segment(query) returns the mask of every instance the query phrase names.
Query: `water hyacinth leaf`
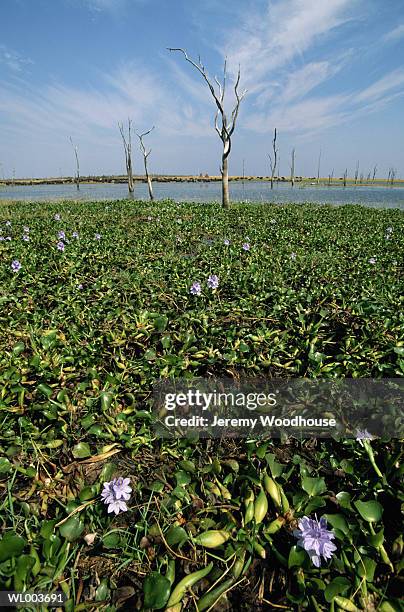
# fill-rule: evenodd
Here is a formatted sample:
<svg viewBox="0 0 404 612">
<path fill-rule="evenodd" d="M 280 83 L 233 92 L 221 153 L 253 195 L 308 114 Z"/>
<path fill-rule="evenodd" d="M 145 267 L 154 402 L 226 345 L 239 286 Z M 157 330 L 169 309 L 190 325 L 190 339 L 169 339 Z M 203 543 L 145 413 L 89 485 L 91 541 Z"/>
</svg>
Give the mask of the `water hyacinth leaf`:
<svg viewBox="0 0 404 612">
<path fill-rule="evenodd" d="M 324 507 L 326 504 L 324 498 L 317 496 L 311 498 L 305 507 L 305 514 L 310 514 L 319 508 Z"/>
<path fill-rule="evenodd" d="M 342 508 L 351 509 L 352 509 L 351 500 L 351 495 L 347 492 L 343 491 L 338 493 L 337 492 L 336 499 L 337 499 L 339 504 Z"/>
<path fill-rule="evenodd" d="M 153 572 L 145 578 L 143 585 L 144 601 L 144 607 L 147 609 L 160 609 L 164 607 L 167 602 L 170 595 L 171 585 L 169 579 L 157 572 Z"/>
<path fill-rule="evenodd" d="M 95 593 L 95 601 L 99 602 L 101 601 L 105 601 L 109 598 L 110 594 L 110 590 L 108 586 L 108 580 L 107 578 L 103 578 L 100 583 Z"/>
<path fill-rule="evenodd" d="M 367 536 L 367 540 L 370 545 L 376 548 L 378 548 L 383 544 L 384 540 L 384 529 L 383 527 L 380 531 L 373 535 L 371 535 Z"/>
<path fill-rule="evenodd" d="M 35 564 L 35 560 L 32 556 L 28 555 L 20 555 L 17 560 L 16 570 L 16 574 L 20 580 L 25 584 L 28 578 L 31 571 Z"/>
<path fill-rule="evenodd" d="M 340 595 L 346 595 L 351 587 L 351 583 L 346 577 L 338 576 L 331 581 L 327 586 L 324 592 L 324 596 L 327 602 L 331 603 L 335 597 L 335 596 Z"/>
<path fill-rule="evenodd" d="M 165 535 L 167 542 L 170 546 L 180 545 L 184 543 L 184 542 L 188 540 L 188 535 L 184 528 L 180 526 L 172 526 Z"/>
<path fill-rule="evenodd" d="M 327 522 L 336 530 L 341 532 L 341 540 L 345 534 L 350 541 L 350 529 L 346 521 L 345 517 L 341 514 L 326 514 Z"/>
<path fill-rule="evenodd" d="M 78 516 L 71 516 L 66 522 L 61 525 L 59 529 L 62 536 L 69 542 L 73 542 L 78 539 L 84 530 L 85 526 Z"/>
<path fill-rule="evenodd" d="M 88 443 L 82 442 L 81 442 L 74 446 L 72 450 L 72 454 L 74 458 L 85 458 L 91 456 L 91 451 Z"/>
<path fill-rule="evenodd" d="M 154 319 L 154 325 L 155 329 L 159 332 L 163 332 L 166 329 L 168 321 L 168 317 L 164 315 L 162 315 Z"/>
<path fill-rule="evenodd" d="M 370 522 L 376 522 L 380 520 L 383 512 L 383 508 L 380 503 L 374 500 L 369 501 L 365 502 L 359 500 L 353 503 L 358 511 L 360 515 L 365 521 Z"/>
<path fill-rule="evenodd" d="M 0 563 L 1 563 L 15 556 L 19 556 L 22 552 L 26 544 L 25 539 L 11 531 L 7 531 L 4 535 L 0 541 Z"/>
<path fill-rule="evenodd" d="M 9 473 L 12 469 L 12 465 L 8 458 L 6 457 L 0 457 L 0 475 Z"/>
<path fill-rule="evenodd" d="M 323 477 L 313 477 L 306 476 L 302 478 L 302 487 L 310 497 L 315 496 L 321 495 L 323 493 L 328 489 L 326 485 Z"/>
<path fill-rule="evenodd" d="M 117 532 L 113 532 L 105 535 L 102 539 L 102 543 L 105 548 L 110 549 L 114 549 L 120 547 L 121 543 L 121 537 L 119 533 Z"/>
<path fill-rule="evenodd" d="M 301 548 L 293 545 L 290 550 L 288 560 L 288 567 L 289 569 L 296 566 L 301 567 L 307 558 L 306 552 Z"/>
<path fill-rule="evenodd" d="M 191 479 L 190 475 L 186 472 L 182 470 L 175 473 L 176 483 L 177 481 L 177 486 L 184 486 L 188 485 L 191 481 Z"/>
<path fill-rule="evenodd" d="M 358 574 L 361 578 L 365 577 L 367 582 L 373 582 L 375 570 L 377 566 L 377 564 L 375 560 L 368 557 L 362 557 L 357 564 L 357 570 Z"/>
</svg>

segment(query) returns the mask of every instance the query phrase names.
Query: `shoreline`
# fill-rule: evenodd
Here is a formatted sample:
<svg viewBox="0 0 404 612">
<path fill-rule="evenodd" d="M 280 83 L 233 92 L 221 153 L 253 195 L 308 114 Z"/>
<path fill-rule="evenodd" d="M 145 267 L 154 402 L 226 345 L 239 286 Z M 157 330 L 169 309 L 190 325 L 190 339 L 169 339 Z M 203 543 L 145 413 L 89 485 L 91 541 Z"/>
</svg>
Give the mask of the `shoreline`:
<svg viewBox="0 0 404 612">
<path fill-rule="evenodd" d="M 313 187 L 351 187 L 400 187 L 404 186 L 404 179 L 395 179 L 393 185 L 385 179 L 357 182 L 353 179 L 347 179 L 344 186 L 342 178 L 334 178 L 330 182 L 328 178 L 320 178 L 318 182 L 316 177 L 298 177 L 294 179 L 295 184 L 306 185 Z M 76 184 L 75 177 L 49 177 L 47 178 L 30 178 L 8 179 L 0 179 L 0 187 L 18 186 L 55 185 Z M 185 183 L 198 183 L 221 182 L 221 176 L 195 175 L 157 175 L 151 176 L 152 182 L 170 183 L 174 182 Z M 127 177 L 123 175 L 103 175 L 99 176 L 83 176 L 80 180 L 80 184 L 125 184 L 127 181 Z M 266 176 L 236 176 L 229 176 L 229 182 L 270 182 L 270 177 Z M 291 184 L 290 177 L 274 177 L 274 183 L 280 183 Z M 144 183 L 148 181 L 144 175 L 135 175 L 133 181 Z"/>
</svg>

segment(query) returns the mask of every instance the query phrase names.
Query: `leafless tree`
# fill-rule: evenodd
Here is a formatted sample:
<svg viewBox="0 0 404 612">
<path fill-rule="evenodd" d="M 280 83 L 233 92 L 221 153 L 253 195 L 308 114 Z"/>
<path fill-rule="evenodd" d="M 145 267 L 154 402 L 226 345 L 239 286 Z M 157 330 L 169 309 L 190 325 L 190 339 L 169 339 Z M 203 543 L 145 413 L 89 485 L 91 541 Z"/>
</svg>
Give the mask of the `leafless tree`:
<svg viewBox="0 0 404 612">
<path fill-rule="evenodd" d="M 357 161 L 355 173 L 354 178 L 355 182 L 355 186 L 357 184 L 359 172 L 359 161 Z"/>
<path fill-rule="evenodd" d="M 390 181 L 391 174 L 392 168 L 389 168 L 388 176 L 387 181 L 388 184 Z"/>
<path fill-rule="evenodd" d="M 343 183 L 344 187 L 346 187 L 347 175 L 348 172 L 347 167 L 344 172 L 343 179 Z"/>
<path fill-rule="evenodd" d="M 361 185 L 363 183 L 364 175 L 362 171 L 360 174 L 359 181 Z"/>
<path fill-rule="evenodd" d="M 271 178 L 270 180 L 271 184 L 271 189 L 273 189 L 273 186 L 274 178 L 277 166 L 277 162 L 278 150 L 276 146 L 277 134 L 277 130 L 275 127 L 274 131 L 274 135 L 272 143 L 273 155 L 272 155 L 268 152 L 269 162 L 270 160 Z"/>
<path fill-rule="evenodd" d="M 321 148 L 320 148 L 318 160 L 317 177 L 317 184 L 319 184 L 320 176 L 320 172 L 321 158 L 322 152 Z"/>
<path fill-rule="evenodd" d="M 389 174 L 390 176 L 390 182 L 391 186 L 393 186 L 395 178 L 396 178 L 396 174 L 397 172 L 395 168 L 391 167 L 390 170 Z"/>
<path fill-rule="evenodd" d="M 374 183 L 376 175 L 377 169 L 377 165 L 375 165 L 373 169 L 373 174 L 372 179 Z"/>
<path fill-rule="evenodd" d="M 294 187 L 295 167 L 295 148 L 293 148 L 291 152 L 291 157 L 290 176 L 291 186 Z"/>
<path fill-rule="evenodd" d="M 227 60 L 224 61 L 223 77 L 221 82 L 214 76 L 215 86 L 212 82 L 207 73 L 205 67 L 202 63 L 200 57 L 197 62 L 190 58 L 185 50 L 181 48 L 169 48 L 168 51 L 177 51 L 183 54 L 185 58 L 200 74 L 208 86 L 217 108 L 215 119 L 215 129 L 223 144 L 222 159 L 222 163 L 220 169 L 222 180 L 222 204 L 224 208 L 229 208 L 228 163 L 228 159 L 231 149 L 231 141 L 235 128 L 241 102 L 247 92 L 239 92 L 240 76 L 240 65 L 239 67 L 234 87 L 235 103 L 229 120 L 226 113 L 224 104 L 225 96 L 227 73 Z"/>
<path fill-rule="evenodd" d="M 331 174 L 329 174 L 328 180 L 328 184 L 330 187 L 334 174 L 334 170 L 333 168 Z"/>
<path fill-rule="evenodd" d="M 140 148 L 142 152 L 144 160 L 144 164 L 145 174 L 148 186 L 150 200 L 153 201 L 154 199 L 152 186 L 152 182 L 148 170 L 147 159 L 151 152 L 151 148 L 147 151 L 143 142 L 143 138 L 149 134 L 154 130 L 154 125 L 151 129 L 141 134 L 137 134 L 140 142 Z"/>
<path fill-rule="evenodd" d="M 367 179 L 366 179 L 368 183 L 370 181 L 371 173 L 371 171 L 369 171 L 369 173 L 367 175 Z"/>
<path fill-rule="evenodd" d="M 120 131 L 123 143 L 125 155 L 125 160 L 127 176 L 128 184 L 128 190 L 130 194 L 133 194 L 134 190 L 133 172 L 132 165 L 132 152 L 131 131 L 132 121 L 128 117 L 128 132 L 127 136 L 126 136 L 123 124 L 118 122 L 118 126 Z"/>
<path fill-rule="evenodd" d="M 78 148 L 77 146 L 73 144 L 73 141 L 71 135 L 70 137 L 70 141 L 73 148 L 75 154 L 76 164 L 76 182 L 77 190 L 81 189 L 80 188 L 80 169 L 79 165 Z"/>
</svg>

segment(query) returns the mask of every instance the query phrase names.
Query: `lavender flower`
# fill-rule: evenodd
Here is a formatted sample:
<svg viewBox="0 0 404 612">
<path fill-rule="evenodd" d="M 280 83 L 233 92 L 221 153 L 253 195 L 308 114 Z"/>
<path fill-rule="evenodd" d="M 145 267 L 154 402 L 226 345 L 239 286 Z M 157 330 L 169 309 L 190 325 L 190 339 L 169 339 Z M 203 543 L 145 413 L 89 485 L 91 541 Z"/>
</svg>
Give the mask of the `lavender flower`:
<svg viewBox="0 0 404 612">
<path fill-rule="evenodd" d="M 96 240 L 100 240 L 101 239 L 101 235 L 99 233 L 95 233 L 94 239 L 95 238 Z"/>
<path fill-rule="evenodd" d="M 296 259 L 296 253 L 294 252 L 292 252 L 290 256 L 291 259 L 294 260 Z"/>
<path fill-rule="evenodd" d="M 376 264 L 376 259 L 378 258 L 374 257 L 370 257 L 372 258 L 369 258 L 368 263 L 373 264 L 373 265 Z"/>
<path fill-rule="evenodd" d="M 152 221 L 152 217 L 150 216 L 148 216 L 147 219 L 148 221 Z"/>
<path fill-rule="evenodd" d="M 192 285 L 190 290 L 191 294 L 199 296 L 201 293 L 201 286 L 199 282 L 195 281 Z"/>
<path fill-rule="evenodd" d="M 60 221 L 61 218 L 60 213 L 59 215 L 58 213 L 54 215 L 54 220 L 56 221 Z"/>
<path fill-rule="evenodd" d="M 248 243 L 244 243 L 242 246 L 243 250 L 248 251 L 250 250 L 250 244 Z"/>
<path fill-rule="evenodd" d="M 230 245 L 230 241 L 227 239 L 224 240 L 224 245 L 227 246 L 229 246 Z"/>
<path fill-rule="evenodd" d="M 305 516 L 298 521 L 299 530 L 294 530 L 293 534 L 298 538 L 298 546 L 302 547 L 308 554 L 315 567 L 321 567 L 321 556 L 326 560 L 332 557 L 333 553 L 337 548 L 331 540 L 335 537 L 334 532 L 327 530 L 327 521 L 325 517 L 321 517 L 320 520 L 314 519 Z"/>
<path fill-rule="evenodd" d="M 21 268 L 22 267 L 21 263 L 17 260 L 13 260 L 11 266 L 11 268 L 14 273 L 18 272 Z"/>
<path fill-rule="evenodd" d="M 24 241 L 28 241 L 30 240 L 29 235 L 25 234 L 22 236 L 22 240 Z"/>
<path fill-rule="evenodd" d="M 4 241 L 6 239 L 2 236 L 0 236 L 0 241 Z"/>
<path fill-rule="evenodd" d="M 57 249 L 63 252 L 65 249 L 65 244 L 61 241 L 60 240 L 57 244 Z"/>
<path fill-rule="evenodd" d="M 372 440 L 373 436 L 369 433 L 367 429 L 362 430 L 358 429 L 357 428 L 355 435 L 356 440 L 363 446 L 363 440 Z"/>
<path fill-rule="evenodd" d="M 29 233 L 30 231 L 29 227 L 25 226 L 24 226 L 23 230 L 25 234 Z"/>
<path fill-rule="evenodd" d="M 392 233 L 393 232 L 393 228 L 390 226 L 386 228 L 386 232 L 388 233 Z"/>
<path fill-rule="evenodd" d="M 60 240 L 64 240 L 66 237 L 65 232 L 62 230 L 58 232 L 58 237 Z"/>
<path fill-rule="evenodd" d="M 77 285 L 77 289 L 82 290 L 83 289 L 83 285 L 81 283 Z"/>
<path fill-rule="evenodd" d="M 7 226 L 11 226 L 11 222 L 10 221 L 6 221 L 5 225 Z"/>
<path fill-rule="evenodd" d="M 109 482 L 104 483 L 104 488 L 101 494 L 101 497 L 105 505 L 108 505 L 108 513 L 114 512 L 115 514 L 119 514 L 119 512 L 128 510 L 127 506 L 125 502 L 129 500 L 132 490 L 130 486 L 130 479 L 120 477 Z"/>
<path fill-rule="evenodd" d="M 79 235 L 78 236 L 78 232 L 74 231 L 72 234 L 72 237 L 76 239 L 78 239 Z"/>
<path fill-rule="evenodd" d="M 218 287 L 219 283 L 219 279 L 217 275 L 209 275 L 207 283 L 209 288 L 214 289 L 215 289 Z"/>
</svg>

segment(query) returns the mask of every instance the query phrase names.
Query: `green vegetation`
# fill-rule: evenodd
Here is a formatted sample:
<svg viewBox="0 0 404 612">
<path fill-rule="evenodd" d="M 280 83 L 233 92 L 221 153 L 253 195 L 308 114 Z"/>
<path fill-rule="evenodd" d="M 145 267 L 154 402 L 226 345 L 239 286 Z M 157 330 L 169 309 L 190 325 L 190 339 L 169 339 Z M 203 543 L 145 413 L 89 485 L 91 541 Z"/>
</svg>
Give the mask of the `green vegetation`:
<svg viewBox="0 0 404 612">
<path fill-rule="evenodd" d="M 269 609 L 304 610 L 402 610 L 402 533 L 400 516 L 402 464 L 400 440 L 344 441 L 159 440 L 150 427 L 151 389 L 157 378 L 186 376 L 403 377 L 402 276 L 404 219 L 401 211 L 309 205 L 234 205 L 228 212 L 214 205 L 124 202 L 101 203 L 27 204 L 3 205 L 0 209 L 1 237 L 0 261 L 0 588 L 63 591 L 68 598 L 67 610 L 101 609 L 134 609 L 209 610 L 221 596 L 235 610 Z M 294 535 L 299 518 L 325 515 L 335 536 L 336 552 L 317 569 Z M 127 512 L 111 516 L 100 497 L 104 482 L 119 476 L 130 478 L 132 493 Z M 207 288 L 209 274 L 219 277 L 218 289 Z M 189 293 L 194 282 L 201 283 L 201 295 Z"/>
</svg>

